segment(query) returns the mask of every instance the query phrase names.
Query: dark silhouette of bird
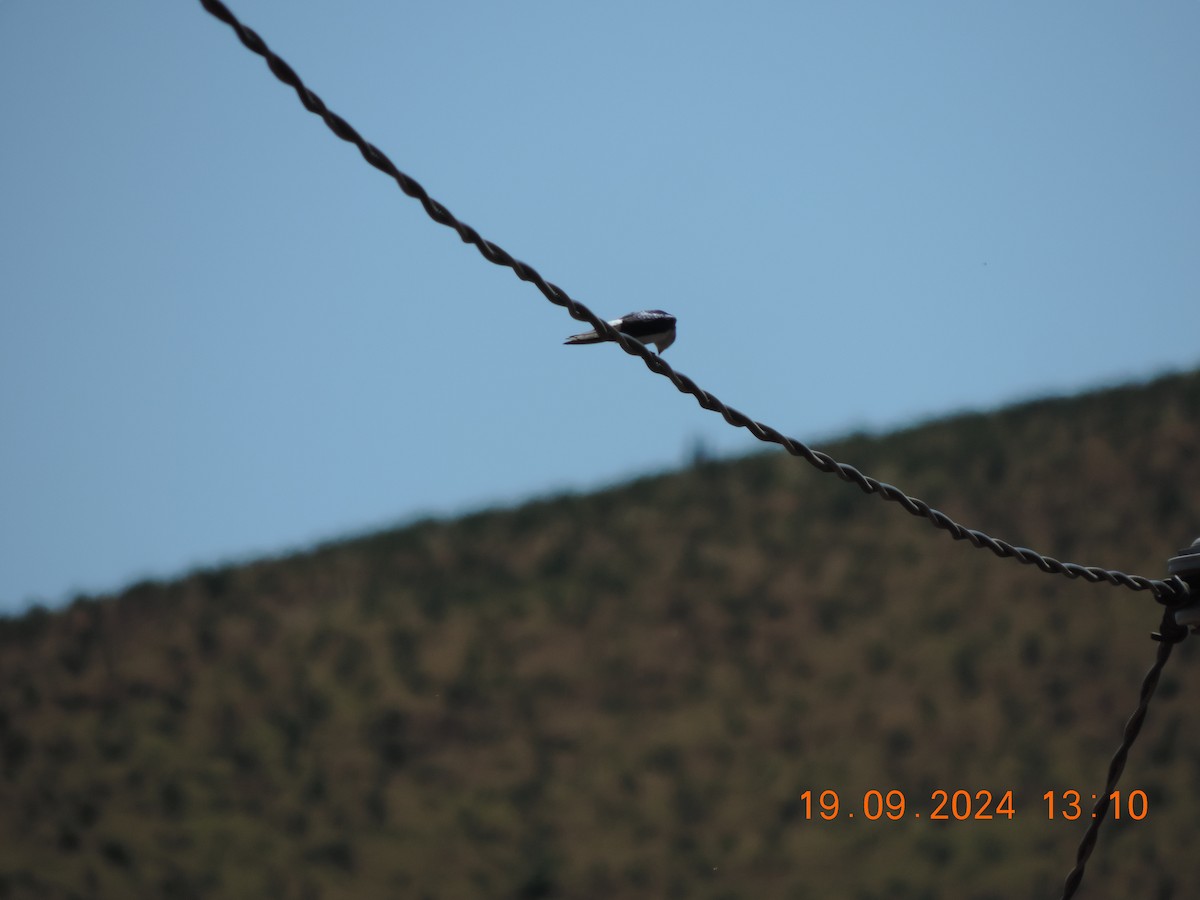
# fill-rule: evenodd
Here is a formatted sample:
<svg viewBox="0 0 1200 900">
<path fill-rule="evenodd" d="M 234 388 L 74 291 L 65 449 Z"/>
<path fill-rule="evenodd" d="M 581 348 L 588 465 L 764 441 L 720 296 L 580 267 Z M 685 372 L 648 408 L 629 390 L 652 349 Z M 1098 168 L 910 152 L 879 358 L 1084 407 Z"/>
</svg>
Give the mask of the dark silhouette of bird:
<svg viewBox="0 0 1200 900">
<path fill-rule="evenodd" d="M 653 344 L 661 355 L 676 339 L 676 318 L 661 310 L 645 310 L 627 314 L 617 319 L 610 320 L 609 324 L 618 331 L 635 339 L 645 345 Z M 591 344 L 611 340 L 594 331 L 573 335 L 566 339 L 565 344 Z"/>
</svg>

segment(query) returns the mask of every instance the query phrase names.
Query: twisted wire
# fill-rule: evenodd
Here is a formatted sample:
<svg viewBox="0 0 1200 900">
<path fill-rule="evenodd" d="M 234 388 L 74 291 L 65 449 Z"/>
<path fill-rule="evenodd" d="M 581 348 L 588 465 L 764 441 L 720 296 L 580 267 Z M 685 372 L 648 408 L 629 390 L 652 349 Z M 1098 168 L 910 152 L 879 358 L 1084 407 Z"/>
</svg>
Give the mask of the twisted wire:
<svg viewBox="0 0 1200 900">
<path fill-rule="evenodd" d="M 1087 863 L 1095 847 L 1099 831 L 1111 804 L 1110 796 L 1115 790 L 1126 763 L 1129 752 L 1141 729 L 1162 672 L 1175 644 L 1182 641 L 1188 635 L 1188 629 L 1175 623 L 1174 614 L 1177 604 L 1171 604 L 1164 611 L 1160 634 L 1155 636 L 1160 640 L 1155 662 L 1145 676 L 1141 687 L 1138 705 L 1126 724 L 1121 744 L 1110 762 L 1105 788 L 1098 798 L 1092 812 L 1093 817 L 1078 847 L 1075 866 L 1065 880 L 1062 900 L 1070 900 L 1075 894 L 1082 880 Z"/>
<path fill-rule="evenodd" d="M 511 269 L 518 278 L 534 285 L 550 302 L 566 309 L 573 318 L 587 323 L 608 339 L 616 342 L 626 353 L 639 357 L 651 372 L 669 379 L 680 392 L 691 395 L 703 409 L 718 413 L 731 425 L 748 430 L 758 440 L 779 445 L 791 455 L 804 459 L 816 469 L 857 485 L 863 492 L 896 503 L 913 516 L 925 519 L 954 539 L 1036 568 L 1043 572 L 1095 583 L 1102 582 L 1136 591 L 1150 590 L 1162 604 L 1181 596 L 1178 581 L 1162 581 L 1105 568 L 1060 561 L 1028 548 L 1018 547 L 977 530 L 967 528 L 921 500 L 783 434 L 729 406 L 672 367 L 638 341 L 621 334 L 561 288 L 546 280 L 531 266 L 512 257 L 507 251 L 480 236 L 473 228 L 457 219 L 446 207 L 431 197 L 422 185 L 398 169 L 383 152 L 363 138 L 348 122 L 329 110 L 319 96 L 306 87 L 290 65 L 271 50 L 256 32 L 242 24 L 220 0 L 199 0 L 206 11 L 230 26 L 248 49 L 261 56 L 278 79 L 295 90 L 304 108 L 322 118 L 333 134 L 357 147 L 366 162 L 394 179 L 404 193 L 418 200 L 432 220 L 455 230 L 463 242 L 474 245 L 488 262 Z"/>
</svg>

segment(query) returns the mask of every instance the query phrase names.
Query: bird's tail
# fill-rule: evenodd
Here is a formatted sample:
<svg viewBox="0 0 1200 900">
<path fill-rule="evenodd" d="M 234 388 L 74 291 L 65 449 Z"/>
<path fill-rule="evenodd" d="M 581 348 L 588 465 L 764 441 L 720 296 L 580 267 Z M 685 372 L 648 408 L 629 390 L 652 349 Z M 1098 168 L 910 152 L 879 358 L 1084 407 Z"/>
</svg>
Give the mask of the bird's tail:
<svg viewBox="0 0 1200 900">
<path fill-rule="evenodd" d="M 563 344 L 589 344 L 601 342 L 605 339 L 600 337 L 597 332 L 594 330 L 589 332 L 572 335 L 565 340 Z"/>
</svg>

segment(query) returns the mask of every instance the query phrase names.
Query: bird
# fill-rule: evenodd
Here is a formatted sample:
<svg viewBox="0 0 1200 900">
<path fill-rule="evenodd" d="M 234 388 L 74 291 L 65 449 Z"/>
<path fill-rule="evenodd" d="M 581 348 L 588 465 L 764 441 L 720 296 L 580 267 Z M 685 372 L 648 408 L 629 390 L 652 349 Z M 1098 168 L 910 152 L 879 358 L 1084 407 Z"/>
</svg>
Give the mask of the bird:
<svg viewBox="0 0 1200 900">
<path fill-rule="evenodd" d="M 661 355 L 676 339 L 676 318 L 667 312 L 660 310 L 645 310 L 629 313 L 608 323 L 618 331 L 639 341 L 644 345 L 653 344 Z M 563 344 L 590 344 L 611 340 L 594 330 L 568 337 Z"/>
</svg>

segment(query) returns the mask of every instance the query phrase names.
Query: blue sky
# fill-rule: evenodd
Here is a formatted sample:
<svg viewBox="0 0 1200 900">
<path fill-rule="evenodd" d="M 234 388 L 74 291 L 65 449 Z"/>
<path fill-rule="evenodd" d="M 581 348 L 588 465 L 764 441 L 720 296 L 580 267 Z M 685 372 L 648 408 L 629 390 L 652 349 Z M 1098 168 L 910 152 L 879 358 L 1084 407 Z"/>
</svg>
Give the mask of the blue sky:
<svg viewBox="0 0 1200 900">
<path fill-rule="evenodd" d="M 606 317 L 659 306 L 679 317 L 679 338 L 665 358 L 728 403 L 807 442 L 1050 393 L 1068 392 L 1200 365 L 1200 174 L 1199 4 L 1191 3 L 523 3 L 232 3 L 232 7 L 339 113 L 466 222 Z M 488 264 L 334 136 L 197 2 L 130 1 L 117 4 L 2 3 L 0 22 L 0 608 L 12 611 L 208 565 L 278 552 L 431 514 L 446 515 L 566 489 L 584 490 L 681 464 L 697 441 L 730 455 L 757 445 L 613 347 L 562 347 L 577 323 L 507 271 Z"/>
</svg>

